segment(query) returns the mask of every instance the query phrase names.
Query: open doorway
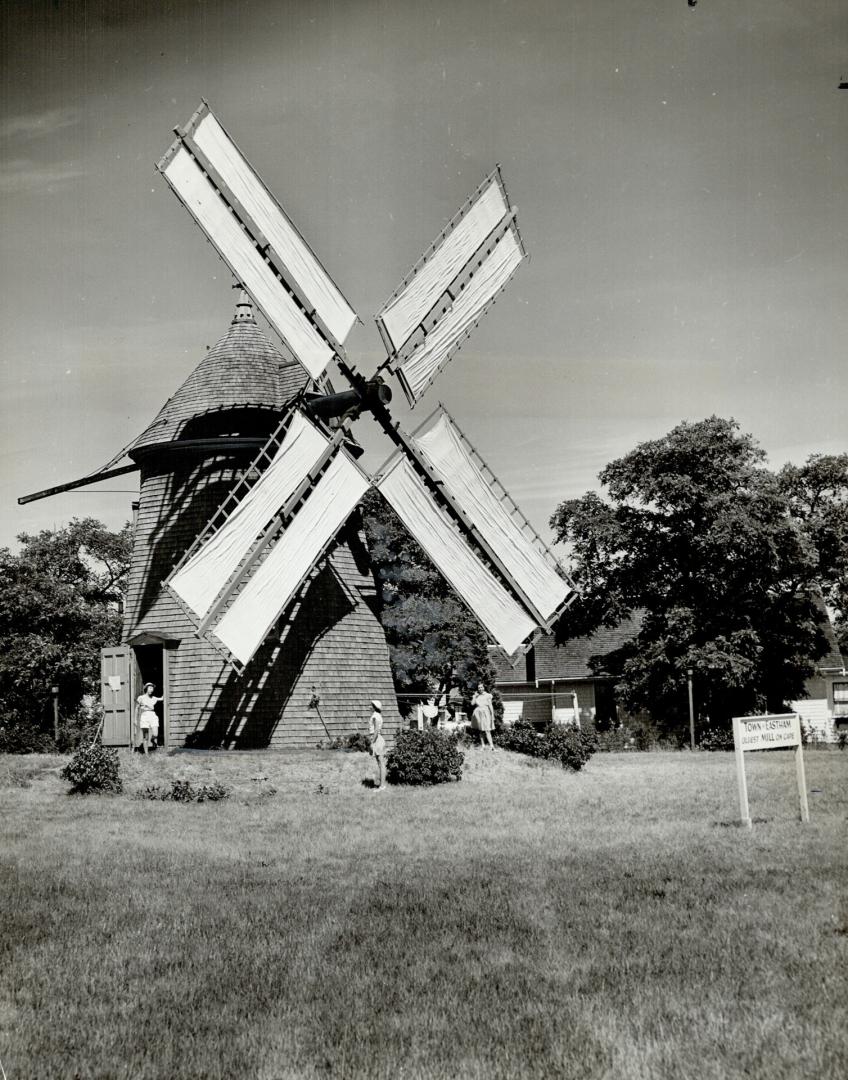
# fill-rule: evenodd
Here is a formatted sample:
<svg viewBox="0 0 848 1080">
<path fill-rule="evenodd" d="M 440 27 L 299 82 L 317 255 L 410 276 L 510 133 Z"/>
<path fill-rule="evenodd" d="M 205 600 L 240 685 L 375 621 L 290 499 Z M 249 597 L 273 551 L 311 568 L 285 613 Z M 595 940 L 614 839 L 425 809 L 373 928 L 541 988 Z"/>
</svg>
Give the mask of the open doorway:
<svg viewBox="0 0 848 1080">
<path fill-rule="evenodd" d="M 164 698 L 162 702 L 157 703 L 155 711 L 159 719 L 159 726 L 155 737 L 150 740 L 156 748 L 165 747 L 167 743 L 166 719 L 167 699 L 167 689 L 165 682 L 164 650 L 162 644 L 145 644 L 134 646 L 137 665 L 137 690 L 136 699 L 141 694 L 146 683 L 154 683 L 153 696 Z"/>
</svg>

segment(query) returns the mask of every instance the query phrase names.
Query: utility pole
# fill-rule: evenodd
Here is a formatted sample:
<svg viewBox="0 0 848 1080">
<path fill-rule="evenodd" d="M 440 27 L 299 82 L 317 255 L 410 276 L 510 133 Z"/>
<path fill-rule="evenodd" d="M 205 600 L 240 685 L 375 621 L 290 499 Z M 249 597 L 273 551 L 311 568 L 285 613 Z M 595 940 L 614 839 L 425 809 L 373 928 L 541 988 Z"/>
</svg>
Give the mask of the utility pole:
<svg viewBox="0 0 848 1080">
<path fill-rule="evenodd" d="M 695 752 L 695 726 L 693 696 L 693 670 L 690 666 L 687 670 L 689 712 L 690 738 L 690 749 Z"/>
<path fill-rule="evenodd" d="M 58 700 L 59 688 L 56 684 L 51 687 L 52 700 L 53 702 L 54 726 L 54 743 L 58 743 L 59 731 L 59 723 Z"/>
</svg>

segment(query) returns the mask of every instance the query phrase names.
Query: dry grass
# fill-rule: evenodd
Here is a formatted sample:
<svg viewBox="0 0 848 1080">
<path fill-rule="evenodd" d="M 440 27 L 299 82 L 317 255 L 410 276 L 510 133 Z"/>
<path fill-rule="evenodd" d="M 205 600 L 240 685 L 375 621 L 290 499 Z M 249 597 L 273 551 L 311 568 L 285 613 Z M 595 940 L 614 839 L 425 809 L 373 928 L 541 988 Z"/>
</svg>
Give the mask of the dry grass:
<svg viewBox="0 0 848 1080">
<path fill-rule="evenodd" d="M 576 776 L 546 763 L 473 750 L 461 784 L 374 794 L 366 784 L 374 765 L 365 755 L 314 751 L 295 754 L 188 754 L 121 759 L 128 792 L 178 776 L 232 785 L 230 801 L 181 806 L 122 797 L 69 798 L 58 776 L 59 758 L 0 759 L 0 817 L 4 841 L 0 964 L 0 1059 L 8 1077 L 188 1078 L 435 1077 L 573 1077 L 623 1080 L 830 1077 L 848 1076 L 846 850 L 848 753 L 807 754 L 812 823 L 798 824 L 791 759 L 783 753 L 749 756 L 752 832 L 738 828 L 733 755 L 604 755 Z"/>
</svg>

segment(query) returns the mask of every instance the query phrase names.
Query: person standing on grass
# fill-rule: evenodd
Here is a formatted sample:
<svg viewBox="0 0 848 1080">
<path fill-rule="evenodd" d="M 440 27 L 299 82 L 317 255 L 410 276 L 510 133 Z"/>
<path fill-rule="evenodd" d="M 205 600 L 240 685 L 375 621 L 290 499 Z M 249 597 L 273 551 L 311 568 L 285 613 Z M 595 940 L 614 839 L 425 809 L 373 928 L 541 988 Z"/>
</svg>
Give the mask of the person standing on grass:
<svg viewBox="0 0 848 1080">
<path fill-rule="evenodd" d="M 374 699 L 371 703 L 373 710 L 369 724 L 370 751 L 378 764 L 378 781 L 376 785 L 376 791 L 382 791 L 386 789 L 386 746 L 382 731 L 383 720 L 381 701 Z"/>
<path fill-rule="evenodd" d="M 138 721 L 142 738 L 142 750 L 146 755 L 151 744 L 155 746 L 158 736 L 159 720 L 155 710 L 156 704 L 163 701 L 163 697 L 154 697 L 155 686 L 152 682 L 144 683 L 143 694 L 138 697 L 137 702 Z"/>
<path fill-rule="evenodd" d="M 483 683 L 481 682 L 472 698 L 473 713 L 472 718 L 475 728 L 480 732 L 481 744 L 485 749 L 486 743 L 493 752 L 495 749 L 492 738 L 492 731 L 494 727 L 494 711 L 492 694 L 486 691 Z"/>
</svg>

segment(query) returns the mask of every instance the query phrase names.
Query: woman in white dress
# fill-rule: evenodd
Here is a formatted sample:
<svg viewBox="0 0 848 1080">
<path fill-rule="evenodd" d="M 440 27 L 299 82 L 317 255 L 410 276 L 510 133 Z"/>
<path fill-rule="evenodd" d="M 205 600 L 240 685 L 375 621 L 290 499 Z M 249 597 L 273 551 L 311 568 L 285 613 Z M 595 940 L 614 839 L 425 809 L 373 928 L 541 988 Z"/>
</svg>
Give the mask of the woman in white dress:
<svg viewBox="0 0 848 1080">
<path fill-rule="evenodd" d="M 150 746 L 155 746 L 158 739 L 159 720 L 155 708 L 156 704 L 163 701 L 163 697 L 154 697 L 155 684 L 149 682 L 144 684 L 143 693 L 137 699 L 137 717 L 142 739 L 142 750 L 146 755 Z"/>
<path fill-rule="evenodd" d="M 484 684 L 480 683 L 472 699 L 473 712 L 472 719 L 474 727 L 480 732 L 481 744 L 485 749 L 486 744 L 493 752 L 495 749 L 492 738 L 492 731 L 494 727 L 494 711 L 492 695 L 485 690 Z"/>
</svg>

